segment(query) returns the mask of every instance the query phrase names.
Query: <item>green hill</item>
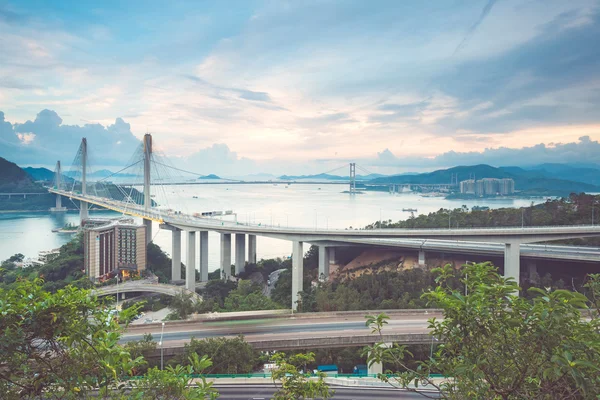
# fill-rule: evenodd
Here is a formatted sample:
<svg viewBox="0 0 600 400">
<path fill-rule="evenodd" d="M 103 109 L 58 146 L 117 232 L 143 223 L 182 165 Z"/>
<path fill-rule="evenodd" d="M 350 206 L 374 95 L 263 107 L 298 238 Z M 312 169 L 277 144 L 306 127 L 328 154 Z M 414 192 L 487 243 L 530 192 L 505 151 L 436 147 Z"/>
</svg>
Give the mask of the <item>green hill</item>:
<svg viewBox="0 0 600 400">
<path fill-rule="evenodd" d="M 15 164 L 5 159 L 0 157 L 0 192 L 39 192 L 45 190 L 39 185 L 35 184 L 30 176 L 25 171 Z"/>
</svg>

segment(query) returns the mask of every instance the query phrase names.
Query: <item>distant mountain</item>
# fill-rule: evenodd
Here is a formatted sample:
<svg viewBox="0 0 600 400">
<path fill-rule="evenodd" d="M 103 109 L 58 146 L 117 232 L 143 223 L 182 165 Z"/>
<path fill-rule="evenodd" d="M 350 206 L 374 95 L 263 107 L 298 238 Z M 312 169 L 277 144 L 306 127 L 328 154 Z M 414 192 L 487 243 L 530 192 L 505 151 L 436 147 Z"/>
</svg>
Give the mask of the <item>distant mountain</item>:
<svg viewBox="0 0 600 400">
<path fill-rule="evenodd" d="M 289 175 L 283 175 L 277 178 L 283 180 L 339 180 L 349 180 L 349 176 L 342 176 L 326 174 L 318 174 L 314 175 L 301 175 L 297 176 Z M 356 180 L 369 181 L 373 179 L 385 177 L 385 175 L 373 173 L 368 175 L 356 175 Z"/>
<path fill-rule="evenodd" d="M 277 178 L 283 180 L 339 180 L 348 180 L 348 177 L 343 177 L 335 175 L 325 174 L 317 174 L 315 175 L 302 175 L 296 176 L 292 175 L 288 176 L 289 175 L 283 175 Z"/>
<path fill-rule="evenodd" d="M 35 181 L 52 181 L 54 178 L 54 171 L 52 171 L 46 168 L 41 167 L 41 168 L 26 167 L 22 169 Z"/>
<path fill-rule="evenodd" d="M 458 176 L 458 182 L 474 177 L 478 179 L 485 178 L 514 178 L 516 190 L 542 194 L 567 195 L 572 192 L 600 192 L 600 185 L 592 184 L 573 179 L 562 179 L 561 176 L 569 176 L 565 174 L 552 174 L 544 170 L 527 170 L 517 167 L 502 167 L 498 168 L 483 164 L 471 166 L 461 166 L 415 175 L 398 175 L 373 179 L 368 183 L 377 184 L 400 184 L 404 183 L 441 184 L 450 184 L 453 175 Z"/>
<path fill-rule="evenodd" d="M 238 179 L 246 181 L 265 181 L 277 179 L 276 175 L 265 173 L 257 173 L 255 174 L 250 174 L 242 176 L 237 176 L 229 177 L 233 179 Z"/>
<path fill-rule="evenodd" d="M 593 164 L 567 164 L 547 163 L 532 167 L 528 170 L 549 178 L 554 178 L 568 180 L 596 185 L 600 185 L 600 166 Z"/>
<path fill-rule="evenodd" d="M 217 179 L 215 180 L 221 179 L 223 179 L 214 174 L 210 174 L 205 176 L 201 176 L 197 179 L 208 180 L 206 179 L 210 180 Z"/>
</svg>

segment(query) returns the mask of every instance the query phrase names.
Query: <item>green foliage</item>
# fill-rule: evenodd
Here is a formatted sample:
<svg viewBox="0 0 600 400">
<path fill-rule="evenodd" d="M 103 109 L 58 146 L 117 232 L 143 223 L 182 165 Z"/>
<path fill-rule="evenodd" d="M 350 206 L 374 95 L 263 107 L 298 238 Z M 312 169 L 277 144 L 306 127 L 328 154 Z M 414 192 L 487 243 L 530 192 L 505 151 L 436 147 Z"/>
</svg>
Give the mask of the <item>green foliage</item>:
<svg viewBox="0 0 600 400">
<path fill-rule="evenodd" d="M 444 320 L 430 319 L 430 327 L 433 337 L 442 341 L 432 359 L 419 363 L 417 368 L 408 367 L 405 359 L 411 356 L 404 346 L 387 347 L 381 342 L 369 349 L 369 363 L 384 361 L 395 368 L 392 378 L 381 376 L 383 380 L 398 386 L 415 390 L 410 385 L 428 384 L 440 388 L 444 398 L 453 399 L 476 398 L 497 399 L 592 399 L 600 395 L 600 342 L 598 338 L 600 322 L 596 315 L 589 320 L 584 319 L 580 309 L 587 307 L 588 299 L 582 294 L 565 290 L 530 289 L 536 296 L 531 300 L 516 296 L 519 286 L 510 278 L 504 278 L 488 263 L 465 266 L 461 280 L 468 289 L 468 296 L 447 283 L 455 277 L 450 266 L 436 270 L 439 285 L 423 295 L 426 300 L 444 311 Z M 368 316 L 367 323 L 375 333 L 381 333 L 387 321 L 386 315 Z M 437 385 L 428 376 L 435 371 L 454 378 Z M 597 296 L 597 275 L 590 279 L 589 288 Z"/>
<path fill-rule="evenodd" d="M 132 359 L 128 353 L 116 344 L 120 337 L 118 324 L 101 305 L 86 292 L 69 286 L 53 294 L 43 290 L 41 280 L 31 282 L 19 281 L 9 290 L 0 289 L 0 363 L 3 367 L 0 373 L 0 392 L 5 394 L 7 399 L 34 398 L 51 388 L 52 396 L 59 398 L 74 393 L 80 393 L 99 387 L 104 390 L 141 363 L 141 359 Z"/>
<path fill-rule="evenodd" d="M 139 380 L 132 381 L 132 388 L 124 399 L 144 400 L 145 399 L 167 399 L 183 400 L 216 399 L 219 393 L 212 387 L 212 382 L 207 382 L 203 376 L 196 380 L 195 385 L 193 375 L 198 374 L 211 367 L 212 361 L 205 356 L 201 358 L 196 354 L 192 354 L 189 359 L 187 366 L 175 365 L 177 366 L 167 366 L 165 370 L 161 370 L 156 367 L 149 369 L 147 373 Z"/>
<path fill-rule="evenodd" d="M 243 311 L 268 310 L 280 308 L 278 304 L 273 301 L 262 293 L 262 287 L 247 280 L 239 280 L 237 289 L 231 291 L 224 301 L 223 311 L 229 312 L 234 311 Z"/>
<path fill-rule="evenodd" d="M 230 281 L 224 281 L 219 279 L 217 280 L 209 280 L 201 293 L 203 298 L 203 302 L 200 306 L 201 312 L 215 311 L 223 308 L 225 303 L 225 299 L 233 289 L 234 290 L 237 286 L 236 282 Z"/>
<path fill-rule="evenodd" d="M 171 258 L 157 245 L 152 242 L 150 242 L 147 247 L 147 261 L 146 269 L 155 274 L 159 279 L 159 283 L 170 283 L 171 277 Z M 181 271 L 181 276 L 185 276 L 185 267 L 182 262 Z"/>
<path fill-rule="evenodd" d="M 183 290 L 176 295 L 172 297 L 169 307 L 173 312 L 174 316 L 169 319 L 177 319 L 184 320 L 195 311 L 197 306 L 192 293 Z"/>
<path fill-rule="evenodd" d="M 292 303 L 292 282 L 291 269 L 287 269 L 279 274 L 279 278 L 271 292 L 271 299 L 275 302 L 281 305 L 285 308 L 289 308 Z"/>
<path fill-rule="evenodd" d="M 435 212 L 384 225 L 383 228 L 441 228 L 456 227 L 465 228 L 476 227 L 531 226 L 579 225 L 592 223 L 592 207 L 595 211 L 595 223 L 600 222 L 600 195 L 578 194 L 573 194 L 566 198 L 552 199 L 540 204 L 521 208 L 504 208 L 484 210 L 474 210 L 470 211 L 465 207 L 453 209 L 441 209 Z M 600 245 L 600 238 L 573 239 L 565 242 L 570 243 Z M 373 229 L 378 227 L 378 221 L 366 227 L 366 229 Z"/>
<path fill-rule="evenodd" d="M 435 285 L 434 275 L 429 271 L 421 269 L 413 269 L 401 271 L 391 271 L 379 270 L 375 268 L 372 274 L 363 274 L 353 279 L 349 279 L 342 282 L 330 282 L 307 288 L 302 298 L 302 311 L 315 311 L 319 312 L 386 309 L 404 309 L 427 308 L 427 301 L 420 296 Z M 453 285 L 458 286 L 457 280 Z"/>
<path fill-rule="evenodd" d="M 250 373 L 256 369 L 260 362 L 260 355 L 253 347 L 244 340 L 242 336 L 232 338 L 217 337 L 199 340 L 192 338 L 189 344 L 185 344 L 184 355 L 172 361 L 175 363 L 184 363 L 195 354 L 199 356 L 206 356 L 213 360 L 213 365 L 205 371 L 210 374 L 241 374 Z"/>
<path fill-rule="evenodd" d="M 308 373 L 302 373 L 299 369 L 304 369 L 307 364 L 314 362 L 314 353 L 298 354 L 287 356 L 283 353 L 277 352 L 272 357 L 272 361 L 276 364 L 276 368 L 272 370 L 272 378 L 275 384 L 279 383 L 282 387 L 274 394 L 274 399 L 279 400 L 304 399 L 309 399 L 313 398 L 326 399 L 333 397 L 334 391 L 330 389 L 324 379 L 326 375 L 324 373 L 318 372 L 315 379 Z"/>
<path fill-rule="evenodd" d="M 214 399 L 217 393 L 201 378 L 196 388 L 188 387 L 190 373 L 199 373 L 210 366 L 210 360 L 191 355 L 187 367 L 174 367 L 162 372 L 153 367 L 141 380 L 131 382 L 132 390 L 127 389 L 125 382 L 132 374 L 136 374 L 145 362 L 140 354 L 156 346 L 150 335 L 136 345 L 120 346 L 121 328 L 111 312 L 86 291 L 69 286 L 52 293 L 43 290 L 43 284 L 40 280 L 28 281 L 19 280 L 9 289 L 0 289 L 0 391 L 3 399 L 66 399 L 87 398 L 97 391 L 100 398 L 113 399 L 172 399 Z M 135 306 L 121 312 L 119 316 L 122 322 L 138 312 Z"/>
</svg>

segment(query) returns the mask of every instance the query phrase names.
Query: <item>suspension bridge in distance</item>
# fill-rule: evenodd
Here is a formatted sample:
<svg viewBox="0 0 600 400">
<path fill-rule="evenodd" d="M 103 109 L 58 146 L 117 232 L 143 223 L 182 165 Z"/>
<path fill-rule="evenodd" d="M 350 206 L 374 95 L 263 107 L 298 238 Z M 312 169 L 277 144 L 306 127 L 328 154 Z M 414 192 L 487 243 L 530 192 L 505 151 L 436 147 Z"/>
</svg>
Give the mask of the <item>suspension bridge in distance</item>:
<svg viewBox="0 0 600 400">
<path fill-rule="evenodd" d="M 135 150 L 131 163 L 118 172 L 138 166 L 142 171 L 143 181 L 139 184 L 143 190 L 139 191 L 132 186 L 126 187 L 108 181 L 109 176 L 93 182 L 86 179 L 89 165 L 87 140 L 83 138 L 72 167 L 79 172 L 68 181 L 63 179 L 60 162 L 58 162 L 53 185 L 47 189 L 56 195 L 56 209 L 62 208 L 62 198 L 78 201 L 81 221 L 88 219 L 89 206 L 93 205 L 143 219 L 147 242 L 152 241 L 152 222 L 158 223 L 160 228 L 172 231 L 172 281 L 181 281 L 182 241 L 182 231 L 187 239 L 185 289 L 195 292 L 196 252 L 196 235 L 199 235 L 199 269 L 201 282 L 208 281 L 208 231 L 220 233 L 221 257 L 221 275 L 225 280 L 230 278 L 232 262 L 231 256 L 232 236 L 235 236 L 235 274 L 243 273 L 246 262 L 256 263 L 256 237 L 260 236 L 290 241 L 292 245 L 292 308 L 296 310 L 299 294 L 303 289 L 303 242 L 319 246 L 319 275 L 328 279 L 330 262 L 335 256 L 335 247 L 343 245 L 365 245 L 370 240 L 392 240 L 453 241 L 463 243 L 494 243 L 502 245 L 504 256 L 504 274 L 520 282 L 520 247 L 525 244 L 587 237 L 600 236 L 600 225 L 575 226 L 498 228 L 400 229 L 373 229 L 363 230 L 341 229 L 322 229 L 302 227 L 284 227 L 261 224 L 254 224 L 212 219 L 168 208 L 161 208 L 153 199 L 153 191 L 163 191 L 167 185 L 162 185 L 159 181 L 166 181 L 170 171 L 179 170 L 152 152 L 152 136 L 146 133 L 140 148 Z M 355 193 L 355 163 L 350 163 L 350 193 Z M 425 245 L 419 248 L 419 262 L 425 263 Z"/>
</svg>

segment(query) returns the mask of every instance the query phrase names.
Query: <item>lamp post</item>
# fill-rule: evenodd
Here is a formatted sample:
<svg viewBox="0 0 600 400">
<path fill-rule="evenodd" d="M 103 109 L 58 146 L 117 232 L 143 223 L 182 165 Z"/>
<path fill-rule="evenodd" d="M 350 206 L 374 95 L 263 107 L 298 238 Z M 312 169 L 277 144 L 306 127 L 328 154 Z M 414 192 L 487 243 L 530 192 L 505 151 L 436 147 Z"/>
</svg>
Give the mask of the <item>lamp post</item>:
<svg viewBox="0 0 600 400">
<path fill-rule="evenodd" d="M 432 335 L 432 338 L 430 352 L 430 363 L 432 362 L 433 358 L 433 352 L 434 338 L 435 340 L 436 341 L 440 341 Z M 431 368 L 429 368 L 429 379 L 431 376 Z"/>
<path fill-rule="evenodd" d="M 163 370 L 163 337 L 165 322 L 162 322 L 161 336 L 160 339 L 159 346 L 160 344 L 161 362 L 161 370 Z"/>
</svg>

